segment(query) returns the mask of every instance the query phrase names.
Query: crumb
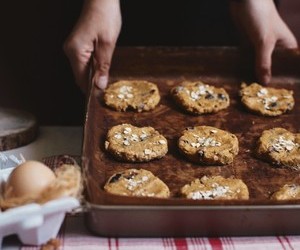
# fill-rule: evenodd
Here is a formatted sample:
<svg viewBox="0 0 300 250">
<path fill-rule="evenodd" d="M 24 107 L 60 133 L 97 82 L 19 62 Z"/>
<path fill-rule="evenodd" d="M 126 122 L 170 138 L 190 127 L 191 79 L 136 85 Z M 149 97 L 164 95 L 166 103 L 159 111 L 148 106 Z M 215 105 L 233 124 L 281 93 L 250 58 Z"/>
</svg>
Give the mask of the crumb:
<svg viewBox="0 0 300 250">
<path fill-rule="evenodd" d="M 41 248 L 41 250 L 58 250 L 61 245 L 61 243 L 59 239 L 50 239 L 47 243 L 42 245 Z"/>
</svg>

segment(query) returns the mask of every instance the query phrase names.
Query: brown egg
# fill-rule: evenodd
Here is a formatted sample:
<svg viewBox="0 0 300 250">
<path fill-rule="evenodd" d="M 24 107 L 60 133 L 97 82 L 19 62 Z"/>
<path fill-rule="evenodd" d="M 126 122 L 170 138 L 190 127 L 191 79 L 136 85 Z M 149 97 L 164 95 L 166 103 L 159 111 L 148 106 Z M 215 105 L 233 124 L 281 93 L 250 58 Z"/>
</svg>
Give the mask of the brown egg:
<svg viewBox="0 0 300 250">
<path fill-rule="evenodd" d="M 48 167 L 42 163 L 37 161 L 26 161 L 26 162 L 18 166 L 13 170 L 8 179 L 5 186 L 5 193 L 4 195 L 6 199 L 9 198 L 17 197 L 32 196 L 36 197 L 52 182 L 56 179 L 54 172 Z"/>
</svg>

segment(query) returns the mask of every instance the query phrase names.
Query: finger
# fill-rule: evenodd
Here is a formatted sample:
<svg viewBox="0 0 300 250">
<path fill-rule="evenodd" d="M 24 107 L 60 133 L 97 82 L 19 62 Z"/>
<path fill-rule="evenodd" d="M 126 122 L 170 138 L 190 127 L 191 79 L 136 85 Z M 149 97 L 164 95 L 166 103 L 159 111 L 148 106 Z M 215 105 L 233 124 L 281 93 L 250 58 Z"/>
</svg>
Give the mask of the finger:
<svg viewBox="0 0 300 250">
<path fill-rule="evenodd" d="M 97 87 L 101 89 L 105 89 L 107 85 L 108 81 L 109 71 L 112 57 L 115 45 L 115 43 L 102 42 L 98 42 L 95 48 L 94 59 L 94 71 L 93 82 Z"/>
<path fill-rule="evenodd" d="M 76 46 L 71 43 L 66 42 L 64 45 L 64 50 L 70 62 L 73 73 L 77 84 L 84 93 L 88 92 L 87 91 L 88 83 L 89 67 L 89 63 L 91 54 L 90 50 L 81 51 L 81 49 L 76 47 Z"/>
<path fill-rule="evenodd" d="M 259 82 L 263 84 L 267 84 L 270 82 L 271 78 L 272 54 L 273 51 L 275 46 L 275 42 L 267 42 L 260 44 L 261 45 L 255 47 L 256 59 L 255 57 L 255 62 L 256 78 L 257 76 Z"/>
<path fill-rule="evenodd" d="M 72 60 L 71 62 L 71 66 L 74 74 L 75 80 L 77 84 L 84 93 L 86 93 L 87 92 L 89 75 L 89 62 L 83 63 L 78 60 Z"/>
</svg>

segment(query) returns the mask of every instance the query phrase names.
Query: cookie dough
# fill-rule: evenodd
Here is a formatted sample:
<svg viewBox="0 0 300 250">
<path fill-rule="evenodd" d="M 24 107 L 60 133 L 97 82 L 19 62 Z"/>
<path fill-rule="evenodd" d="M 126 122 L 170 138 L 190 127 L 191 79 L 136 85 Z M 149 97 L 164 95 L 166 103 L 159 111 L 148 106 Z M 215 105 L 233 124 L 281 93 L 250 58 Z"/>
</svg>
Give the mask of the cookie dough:
<svg viewBox="0 0 300 250">
<path fill-rule="evenodd" d="M 273 164 L 285 166 L 296 170 L 300 169 L 300 133 L 294 134 L 283 128 L 274 128 L 267 130 L 263 131 L 261 136 L 258 141 L 257 149 L 257 153 L 258 157 L 266 160 Z"/>
<path fill-rule="evenodd" d="M 151 127 L 136 127 L 129 124 L 122 124 L 113 127 L 108 131 L 107 136 L 105 143 L 105 147 L 107 151 L 111 153 L 115 158 L 122 161 L 131 162 L 147 162 L 151 160 L 161 158 L 167 153 L 168 149 L 168 144 L 166 138 L 153 128 Z"/>
<path fill-rule="evenodd" d="M 156 84 L 146 81 L 140 81 L 136 80 L 128 81 L 122 80 L 124 81 L 119 81 L 112 84 L 105 90 L 104 96 L 104 100 L 107 106 L 111 107 L 113 109 L 118 111 L 122 111 L 133 110 L 139 112 L 152 110 L 156 107 L 160 100 L 160 96 L 158 88 Z"/>
<path fill-rule="evenodd" d="M 217 88 L 213 86 L 204 83 L 200 81 L 194 82 L 190 82 L 186 81 L 177 86 L 171 89 L 171 94 L 178 105 L 189 113 L 196 114 L 214 113 L 226 108 L 229 106 L 230 102 L 229 96 L 226 91 L 222 88 Z"/>
<path fill-rule="evenodd" d="M 219 164 L 224 165 L 232 163 L 234 158 L 238 153 L 239 149 L 239 145 L 237 137 L 235 135 L 223 130 L 214 127 L 208 126 L 198 126 L 194 127 L 188 128 L 183 131 L 181 136 L 178 141 L 178 146 L 180 151 L 184 155 L 191 161 L 197 163 L 208 165 L 217 165 Z"/>
<path fill-rule="evenodd" d="M 127 196 L 137 196 L 150 197 L 167 198 L 170 196 L 170 192 L 168 186 L 162 181 L 157 177 L 152 174 L 152 172 L 142 169 L 130 169 L 117 173 L 110 177 L 104 187 L 104 190 L 112 194 Z"/>
<path fill-rule="evenodd" d="M 181 194 L 185 197 L 189 199 L 200 200 L 244 200 L 249 199 L 249 193 L 248 189 L 246 185 L 243 181 L 239 179 L 229 178 L 224 178 L 221 176 L 214 176 L 210 177 L 204 176 L 200 179 L 194 179 L 191 183 L 186 185 L 181 188 Z"/>
<path fill-rule="evenodd" d="M 284 89 L 279 89 L 268 87 L 264 87 L 256 83 L 253 83 L 248 86 L 244 83 L 243 83 L 240 90 L 241 100 L 245 107 L 254 112 L 262 115 L 269 116 L 276 116 L 281 115 L 286 112 L 293 109 L 294 105 L 293 91 Z"/>
<path fill-rule="evenodd" d="M 300 186 L 295 184 L 286 184 L 282 187 L 271 196 L 271 199 L 274 200 L 293 200 L 300 199 Z"/>
</svg>

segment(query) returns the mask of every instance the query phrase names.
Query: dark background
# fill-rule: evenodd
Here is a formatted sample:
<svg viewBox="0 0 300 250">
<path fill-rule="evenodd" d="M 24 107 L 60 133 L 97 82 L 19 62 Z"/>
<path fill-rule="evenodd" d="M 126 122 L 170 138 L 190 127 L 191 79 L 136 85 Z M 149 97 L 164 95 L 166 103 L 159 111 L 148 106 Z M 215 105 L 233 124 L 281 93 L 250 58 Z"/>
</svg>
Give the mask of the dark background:
<svg viewBox="0 0 300 250">
<path fill-rule="evenodd" d="M 34 114 L 41 125 L 82 125 L 84 117 L 84 97 L 75 84 L 69 63 L 62 50 L 63 43 L 76 21 L 80 13 L 82 1 L 76 0 L 47 0 L 43 1 L 32 0 L 28 1 L 2 1 L 0 12 L 0 106 L 25 110 Z M 122 29 L 117 46 L 230 46 L 238 44 L 238 40 L 228 12 L 227 1 L 221 0 L 166 0 L 162 1 L 156 0 L 121 0 L 123 23 Z M 300 29 L 297 21 L 300 11 L 300 1 L 282 1 L 279 5 L 279 9 L 299 41 L 300 35 Z"/>
</svg>

